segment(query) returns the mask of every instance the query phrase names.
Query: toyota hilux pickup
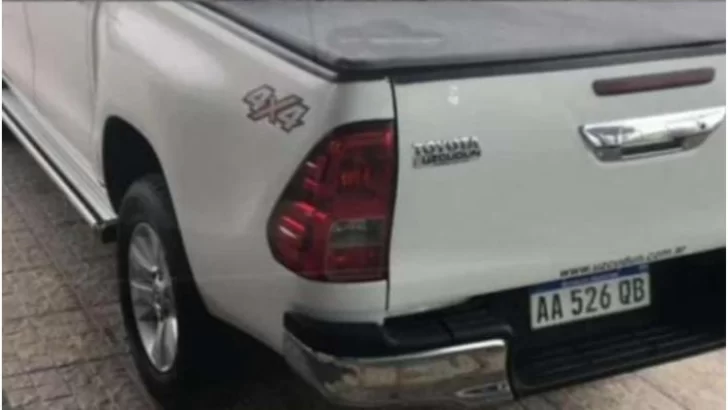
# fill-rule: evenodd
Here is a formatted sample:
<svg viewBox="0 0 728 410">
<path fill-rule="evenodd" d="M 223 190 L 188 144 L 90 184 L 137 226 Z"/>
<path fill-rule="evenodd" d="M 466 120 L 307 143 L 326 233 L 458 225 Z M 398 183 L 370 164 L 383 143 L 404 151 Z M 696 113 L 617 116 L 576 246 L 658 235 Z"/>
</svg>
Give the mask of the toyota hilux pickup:
<svg viewBox="0 0 728 410">
<path fill-rule="evenodd" d="M 433 403 L 486 405 L 704 352 L 725 346 L 725 2 L 630 3 L 348 2 L 47 2 L 3 2 L 3 121 L 104 241 L 116 241 L 120 300 L 131 351 L 142 379 L 153 396 L 169 407 L 184 399 L 217 344 L 207 327 L 211 321 L 228 324 L 280 354 L 300 376 L 334 402 L 354 406 Z"/>
</svg>

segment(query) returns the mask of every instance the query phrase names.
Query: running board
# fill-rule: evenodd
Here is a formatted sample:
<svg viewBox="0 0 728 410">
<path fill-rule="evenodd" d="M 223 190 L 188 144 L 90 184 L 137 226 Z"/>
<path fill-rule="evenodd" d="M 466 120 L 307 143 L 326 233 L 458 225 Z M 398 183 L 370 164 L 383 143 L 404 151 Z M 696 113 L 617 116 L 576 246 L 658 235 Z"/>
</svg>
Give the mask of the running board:
<svg viewBox="0 0 728 410">
<path fill-rule="evenodd" d="M 63 171 L 59 165 L 43 149 L 15 114 L 9 108 L 6 100 L 8 89 L 3 94 L 2 121 L 38 164 L 63 193 L 85 221 L 95 230 L 99 233 L 103 242 L 110 242 L 115 240 L 115 233 L 116 217 L 112 209 L 105 207 L 98 209 L 91 205 L 92 201 L 85 197 L 82 192 Z M 12 98 L 13 102 L 20 103 L 16 98 Z"/>
</svg>

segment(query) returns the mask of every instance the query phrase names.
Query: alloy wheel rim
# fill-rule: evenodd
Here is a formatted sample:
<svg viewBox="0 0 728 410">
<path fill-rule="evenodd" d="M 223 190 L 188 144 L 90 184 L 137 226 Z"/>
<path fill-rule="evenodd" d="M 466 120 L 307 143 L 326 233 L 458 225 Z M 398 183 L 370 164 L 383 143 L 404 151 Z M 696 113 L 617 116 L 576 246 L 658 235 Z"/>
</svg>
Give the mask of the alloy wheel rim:
<svg viewBox="0 0 728 410">
<path fill-rule="evenodd" d="M 178 322 L 171 276 L 168 267 L 162 242 L 152 227 L 146 223 L 140 223 L 134 229 L 131 236 L 128 258 L 130 294 L 134 317 L 138 334 L 147 357 L 156 370 L 160 372 L 168 372 L 174 364 L 178 349 Z"/>
</svg>

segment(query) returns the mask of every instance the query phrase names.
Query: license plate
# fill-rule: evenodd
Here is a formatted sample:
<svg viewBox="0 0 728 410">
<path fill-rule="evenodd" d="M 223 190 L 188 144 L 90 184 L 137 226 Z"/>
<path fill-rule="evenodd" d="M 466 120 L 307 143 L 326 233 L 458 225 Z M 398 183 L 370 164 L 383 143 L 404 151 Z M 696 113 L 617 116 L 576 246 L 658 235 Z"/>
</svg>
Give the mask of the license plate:
<svg viewBox="0 0 728 410">
<path fill-rule="evenodd" d="M 650 279 L 647 265 L 642 265 L 591 275 L 584 277 L 552 282 L 531 288 L 530 299 L 531 329 L 538 329 L 627 311 L 649 306 L 651 301 L 650 288 Z"/>
</svg>

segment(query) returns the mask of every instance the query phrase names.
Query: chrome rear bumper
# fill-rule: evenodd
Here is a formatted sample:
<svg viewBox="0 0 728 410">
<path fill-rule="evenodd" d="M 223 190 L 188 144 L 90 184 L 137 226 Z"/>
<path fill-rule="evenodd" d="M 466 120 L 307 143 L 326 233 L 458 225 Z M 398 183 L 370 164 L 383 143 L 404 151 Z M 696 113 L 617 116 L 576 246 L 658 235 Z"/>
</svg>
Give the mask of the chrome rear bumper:
<svg viewBox="0 0 728 410">
<path fill-rule="evenodd" d="M 507 376 L 507 346 L 504 340 L 496 339 L 403 355 L 369 358 L 337 357 L 313 351 L 288 332 L 285 337 L 284 354 L 290 365 L 305 379 L 331 401 L 348 406 L 375 406 L 397 404 L 456 403 L 469 406 L 499 403 L 513 398 Z"/>
</svg>

